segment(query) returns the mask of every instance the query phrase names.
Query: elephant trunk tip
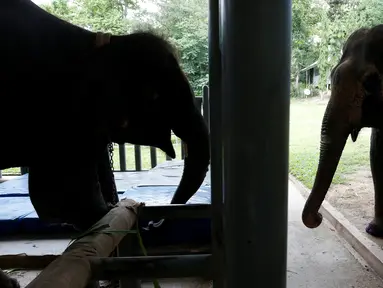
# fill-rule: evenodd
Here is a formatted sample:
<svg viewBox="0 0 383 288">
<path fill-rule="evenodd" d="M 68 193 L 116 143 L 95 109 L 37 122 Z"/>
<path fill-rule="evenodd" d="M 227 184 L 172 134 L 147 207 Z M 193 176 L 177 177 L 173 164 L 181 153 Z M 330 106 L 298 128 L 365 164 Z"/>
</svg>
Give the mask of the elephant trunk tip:
<svg viewBox="0 0 383 288">
<path fill-rule="evenodd" d="M 311 209 L 307 207 L 305 207 L 302 214 L 302 221 L 304 225 L 308 228 L 313 229 L 318 227 L 321 225 L 323 218 L 322 214 L 317 211 L 311 211 Z"/>
</svg>

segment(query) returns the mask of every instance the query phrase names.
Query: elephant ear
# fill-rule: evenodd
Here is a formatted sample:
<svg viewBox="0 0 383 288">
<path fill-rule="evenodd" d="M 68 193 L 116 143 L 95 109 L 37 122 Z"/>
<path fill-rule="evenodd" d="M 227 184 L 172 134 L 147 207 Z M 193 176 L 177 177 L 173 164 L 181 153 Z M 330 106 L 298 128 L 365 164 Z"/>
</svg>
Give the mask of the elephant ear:
<svg viewBox="0 0 383 288">
<path fill-rule="evenodd" d="M 362 114 L 361 127 L 382 128 L 382 124 L 381 117 L 383 110 L 382 78 L 377 68 L 371 65 L 364 75 L 362 79 L 362 89 L 363 93 Z"/>
<path fill-rule="evenodd" d="M 380 73 L 376 67 L 371 65 L 364 74 L 362 79 L 363 89 L 365 97 L 365 98 L 370 97 L 381 97 L 382 90 L 381 79 Z"/>
<path fill-rule="evenodd" d="M 355 93 L 352 97 L 352 101 L 350 104 L 349 122 L 352 128 L 351 135 L 353 142 L 355 142 L 361 129 L 363 128 L 362 118 L 363 118 L 367 115 L 363 115 L 366 111 L 365 106 L 376 101 L 376 99 L 372 99 L 380 96 L 381 92 L 381 81 L 380 76 L 376 67 L 372 65 L 368 65 L 363 69 L 364 71 L 362 75 L 356 82 Z"/>
</svg>

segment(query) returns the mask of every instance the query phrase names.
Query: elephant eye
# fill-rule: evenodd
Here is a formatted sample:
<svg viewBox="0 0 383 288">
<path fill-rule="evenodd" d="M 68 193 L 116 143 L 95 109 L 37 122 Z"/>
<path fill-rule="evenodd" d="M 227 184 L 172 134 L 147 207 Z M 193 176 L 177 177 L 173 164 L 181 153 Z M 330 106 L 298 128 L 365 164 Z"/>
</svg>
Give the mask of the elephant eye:
<svg viewBox="0 0 383 288">
<path fill-rule="evenodd" d="M 376 73 L 374 73 L 365 77 L 363 84 L 364 88 L 366 93 L 371 94 L 372 94 L 375 96 L 379 95 L 381 91 L 381 82 L 380 75 Z"/>
<path fill-rule="evenodd" d="M 129 125 L 129 121 L 127 120 L 123 121 L 121 124 L 121 128 L 126 129 L 128 126 Z"/>
</svg>

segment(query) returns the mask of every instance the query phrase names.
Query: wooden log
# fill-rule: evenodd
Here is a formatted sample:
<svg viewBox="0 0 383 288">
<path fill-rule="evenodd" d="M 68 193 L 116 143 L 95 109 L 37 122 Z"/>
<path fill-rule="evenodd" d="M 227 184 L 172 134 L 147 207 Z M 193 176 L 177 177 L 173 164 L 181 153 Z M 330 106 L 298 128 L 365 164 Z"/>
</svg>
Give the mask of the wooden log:
<svg viewBox="0 0 383 288">
<path fill-rule="evenodd" d="M 137 212 L 138 208 L 141 204 L 129 199 L 124 199 L 117 204 L 117 207 L 114 208 L 98 222 L 92 226 L 88 234 L 72 243 L 63 253 L 60 257 L 55 260 L 45 269 L 30 283 L 25 287 L 30 288 L 82 288 L 86 286 L 92 275 L 91 266 L 88 257 L 108 257 L 113 251 L 119 243 L 128 232 L 123 232 L 131 229 L 135 225 Z"/>
</svg>

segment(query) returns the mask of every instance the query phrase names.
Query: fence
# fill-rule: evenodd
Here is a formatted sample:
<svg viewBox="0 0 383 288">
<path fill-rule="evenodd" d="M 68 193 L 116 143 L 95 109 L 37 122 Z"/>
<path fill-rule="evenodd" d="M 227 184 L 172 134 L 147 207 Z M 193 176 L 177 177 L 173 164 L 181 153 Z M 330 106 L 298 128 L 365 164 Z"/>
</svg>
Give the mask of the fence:
<svg viewBox="0 0 383 288">
<path fill-rule="evenodd" d="M 143 171 L 148 168 L 152 168 L 156 166 L 158 162 L 159 157 L 157 153 L 157 148 L 153 147 L 145 147 L 146 152 L 149 149 L 150 167 L 146 167 L 149 165 L 143 165 L 142 147 L 140 145 L 124 144 L 121 145 L 115 145 L 114 154 L 117 155 L 113 157 L 114 167 L 114 171 L 123 172 L 139 171 Z M 209 115 L 208 86 L 203 86 L 203 97 L 196 97 L 196 105 L 201 111 L 208 124 L 209 119 Z M 2 175 L 23 175 L 29 172 L 27 167 L 21 167 L 16 170 L 12 169 L 3 171 L 0 170 L 0 180 L 2 177 Z M 185 154 L 181 140 L 172 133 L 172 139 L 175 139 L 176 143 L 176 146 L 180 146 L 178 150 L 180 150 L 181 155 L 181 159 L 184 159 Z M 165 160 L 171 160 L 167 155 L 161 158 Z M 133 164 L 133 170 L 131 166 L 131 164 Z M 132 162 L 127 160 L 133 160 L 133 163 Z M 117 149 L 118 153 L 115 153 Z"/>
</svg>

